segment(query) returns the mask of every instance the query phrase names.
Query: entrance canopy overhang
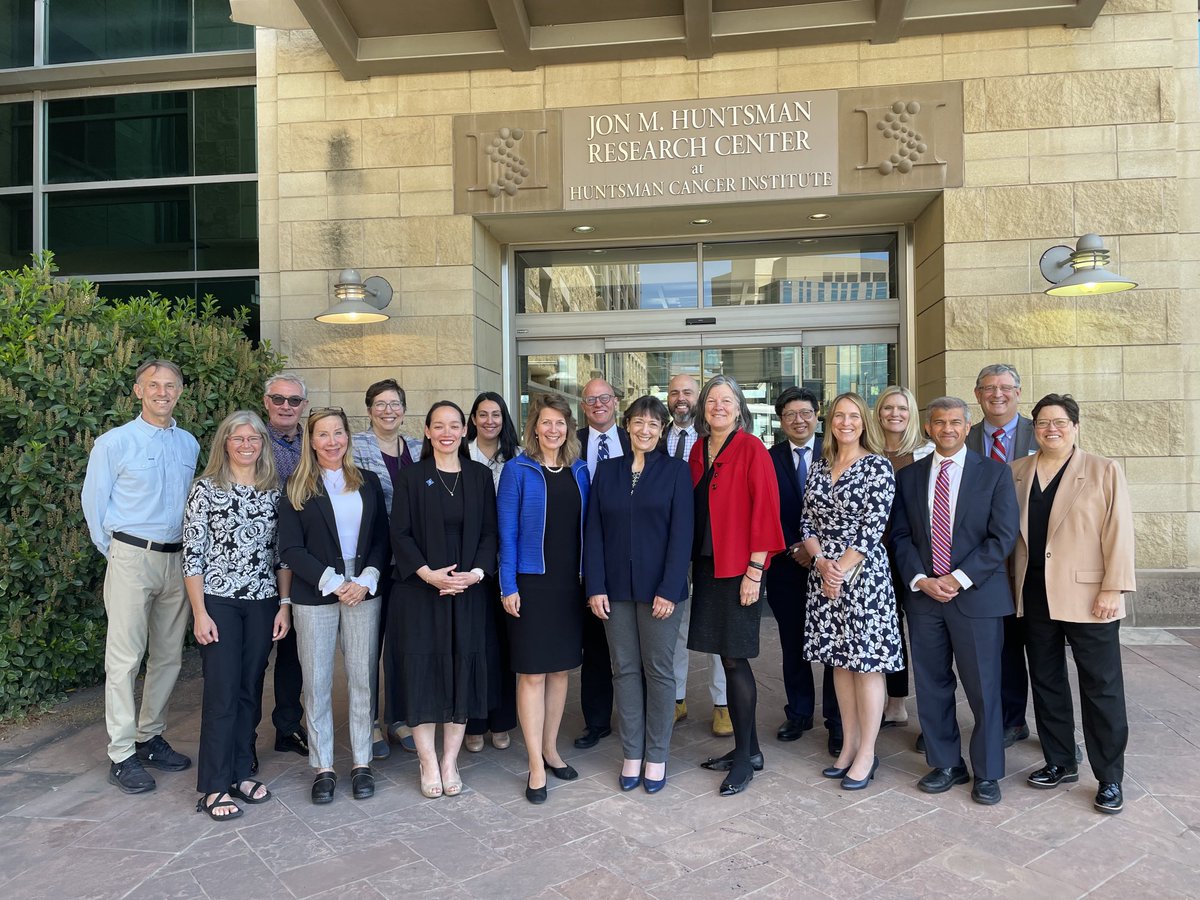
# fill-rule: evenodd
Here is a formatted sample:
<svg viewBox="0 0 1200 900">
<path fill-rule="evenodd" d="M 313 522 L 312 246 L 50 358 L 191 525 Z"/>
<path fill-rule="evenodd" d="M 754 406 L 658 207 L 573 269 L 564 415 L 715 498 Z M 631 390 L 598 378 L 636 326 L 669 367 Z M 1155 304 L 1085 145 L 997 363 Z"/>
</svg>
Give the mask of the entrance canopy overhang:
<svg viewBox="0 0 1200 900">
<path fill-rule="evenodd" d="M 230 0 L 234 22 L 283 29 L 311 28 L 347 80 L 372 76 L 504 68 L 520 72 L 547 65 L 671 56 L 704 59 L 717 53 L 864 41 L 884 45 L 902 37 L 1036 26 L 1092 27 L 1105 0 L 604 0 L 383 0 Z"/>
</svg>

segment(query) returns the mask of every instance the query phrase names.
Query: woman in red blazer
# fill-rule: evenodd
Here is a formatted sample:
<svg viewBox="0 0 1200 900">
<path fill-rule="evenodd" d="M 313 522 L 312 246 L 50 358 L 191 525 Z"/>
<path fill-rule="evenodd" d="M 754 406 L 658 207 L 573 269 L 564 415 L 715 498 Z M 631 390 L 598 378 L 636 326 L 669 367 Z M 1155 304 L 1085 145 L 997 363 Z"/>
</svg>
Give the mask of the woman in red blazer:
<svg viewBox="0 0 1200 900">
<path fill-rule="evenodd" d="M 741 793 L 763 764 L 755 726 L 757 691 L 749 660 L 758 656 L 763 576 L 772 556 L 785 548 L 780 522 L 778 487 L 770 455 L 761 441 L 745 430 L 752 421 L 743 393 L 734 378 L 718 374 L 705 385 L 698 400 L 697 440 L 689 459 L 695 491 L 695 526 L 693 548 L 693 609 L 688 641 L 688 649 L 720 655 L 727 679 L 728 703 L 736 747 L 729 754 L 703 762 L 703 767 L 728 773 L 719 790 L 723 797 Z"/>
</svg>

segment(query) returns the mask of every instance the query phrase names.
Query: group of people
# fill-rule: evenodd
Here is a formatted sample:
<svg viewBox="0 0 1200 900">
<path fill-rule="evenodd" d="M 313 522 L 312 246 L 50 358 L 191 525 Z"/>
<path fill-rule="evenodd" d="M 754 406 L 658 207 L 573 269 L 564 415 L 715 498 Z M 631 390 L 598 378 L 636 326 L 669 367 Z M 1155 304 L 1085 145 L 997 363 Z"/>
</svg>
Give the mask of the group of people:
<svg viewBox="0 0 1200 900">
<path fill-rule="evenodd" d="M 303 752 L 313 770 L 312 803 L 335 798 L 333 672 L 340 647 L 348 685 L 349 793 L 364 800 L 376 790 L 371 765 L 396 743 L 419 757 L 420 790 L 429 799 L 461 793 L 460 750 L 505 749 L 519 724 L 528 756 L 527 801 L 545 803 L 548 778 L 578 778 L 557 747 L 570 670 L 581 667 L 582 749 L 611 734 L 614 708 L 622 749 L 621 790 L 662 791 L 674 722 L 685 715 L 688 650 L 712 655 L 714 730 L 733 734 L 733 750 L 701 764 L 723 774 L 720 795 L 742 793 L 765 763 L 756 728 L 761 600 L 766 597 L 778 622 L 787 703 L 777 740 L 794 742 L 813 726 L 817 702 L 811 662 L 824 665 L 822 712 L 834 762 L 822 772 L 849 791 L 867 788 L 876 775 L 878 731 L 907 721 L 908 672 L 915 682 L 922 746 L 931 768 L 917 787 L 935 793 L 969 781 L 955 714 L 956 669 L 975 719 L 969 754 L 977 803 L 999 802 L 1005 746 L 1025 737 L 1026 662 L 1046 764 L 1027 779 L 1042 789 L 1079 779 L 1063 644 L 1070 642 L 1079 669 L 1085 740 L 1103 812 L 1119 812 L 1126 723 L 1117 634 L 1124 593 L 1134 589 L 1131 515 L 1120 466 L 1078 449 L 1079 406 L 1070 396 L 1046 395 L 1027 419 L 1018 415 L 1019 375 L 1007 364 L 984 368 L 975 390 L 986 420 L 972 427 L 966 402 L 946 396 L 930 402 L 923 434 L 912 392 L 890 386 L 871 408 L 854 392 L 834 398 L 818 435 L 819 398 L 805 388 L 786 388 L 774 404 L 784 438 L 769 450 L 753 433 L 746 396 L 731 376 L 671 378 L 667 405 L 650 394 L 630 402 L 617 426 L 618 393 L 601 377 L 584 385 L 581 429 L 565 396 L 533 394 L 521 442 L 502 396 L 482 392 L 468 414 L 448 399 L 431 404 L 419 444 L 401 435 L 407 399 L 395 380 L 376 382 L 365 393 L 370 428 L 355 435 L 342 408 L 309 409 L 304 381 L 287 372 L 265 384 L 266 422 L 248 409 L 231 413 L 217 429 L 204 471 L 195 477 L 200 446 L 171 416 L 185 383 L 174 363 L 153 359 L 134 375 L 140 416 L 96 439 L 81 496 L 92 540 L 107 559 L 106 716 L 112 784 L 131 794 L 155 788 L 147 767 L 179 772 L 192 764 L 163 738 L 166 706 L 179 669 L 189 603 L 204 674 L 196 808 L 219 821 L 269 799 L 255 752 L 265 670 L 275 646 L 276 750 Z M 147 670 L 140 712 L 134 708 L 134 681 L 144 656 Z"/>
</svg>

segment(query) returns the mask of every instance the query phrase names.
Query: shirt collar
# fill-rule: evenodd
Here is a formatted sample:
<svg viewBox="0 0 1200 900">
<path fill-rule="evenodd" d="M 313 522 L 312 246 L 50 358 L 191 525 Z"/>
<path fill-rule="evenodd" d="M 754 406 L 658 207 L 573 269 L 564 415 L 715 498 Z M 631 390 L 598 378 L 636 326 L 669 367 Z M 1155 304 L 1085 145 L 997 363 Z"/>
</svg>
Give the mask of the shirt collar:
<svg viewBox="0 0 1200 900">
<path fill-rule="evenodd" d="M 1010 436 L 1015 432 L 1019 415 L 1014 415 L 1012 419 L 1004 425 L 997 427 L 992 425 L 984 419 L 984 435 L 989 441 L 994 439 L 994 434 L 998 431 L 1002 432 L 1006 438 Z"/>
<path fill-rule="evenodd" d="M 618 427 L 615 421 L 608 430 L 602 432 L 595 429 L 590 429 L 597 438 L 601 435 L 605 435 L 613 439 L 618 439 Z"/>
<path fill-rule="evenodd" d="M 141 431 L 151 435 L 165 431 L 174 431 L 177 426 L 176 420 L 172 418 L 170 424 L 165 427 L 157 426 L 147 421 L 140 413 L 135 421 Z"/>
<path fill-rule="evenodd" d="M 803 448 L 808 450 L 811 455 L 815 444 L 815 433 L 805 444 L 799 445 L 789 439 L 788 441 L 793 451 L 799 449 Z"/>
<path fill-rule="evenodd" d="M 940 467 L 943 460 L 950 459 L 960 468 L 964 467 L 967 453 L 967 449 L 965 445 L 956 453 L 951 457 L 944 457 L 936 448 L 933 454 L 933 466 L 935 470 Z"/>
<path fill-rule="evenodd" d="M 300 430 L 298 426 L 294 435 L 288 435 L 277 429 L 268 422 L 267 427 L 271 435 L 288 443 L 292 443 L 300 438 Z"/>
</svg>

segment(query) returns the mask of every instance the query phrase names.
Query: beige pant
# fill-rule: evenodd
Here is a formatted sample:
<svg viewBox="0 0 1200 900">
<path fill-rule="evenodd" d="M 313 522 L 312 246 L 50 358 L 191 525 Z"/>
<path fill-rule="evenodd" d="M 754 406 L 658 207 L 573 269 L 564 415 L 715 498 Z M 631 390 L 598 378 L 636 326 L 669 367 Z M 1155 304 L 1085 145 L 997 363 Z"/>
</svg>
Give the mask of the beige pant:
<svg viewBox="0 0 1200 900">
<path fill-rule="evenodd" d="M 106 685 L 105 689 L 106 721 L 109 738 L 108 755 L 113 762 L 121 762 L 135 753 L 134 741 L 146 741 L 163 732 L 166 709 L 180 670 L 183 640 L 189 614 L 181 568 L 181 553 L 165 553 L 143 549 L 114 540 L 110 547 L 103 592 L 108 624 L 105 660 Z M 140 716 L 135 709 L 135 682 L 144 656 L 147 660 Z"/>
</svg>

